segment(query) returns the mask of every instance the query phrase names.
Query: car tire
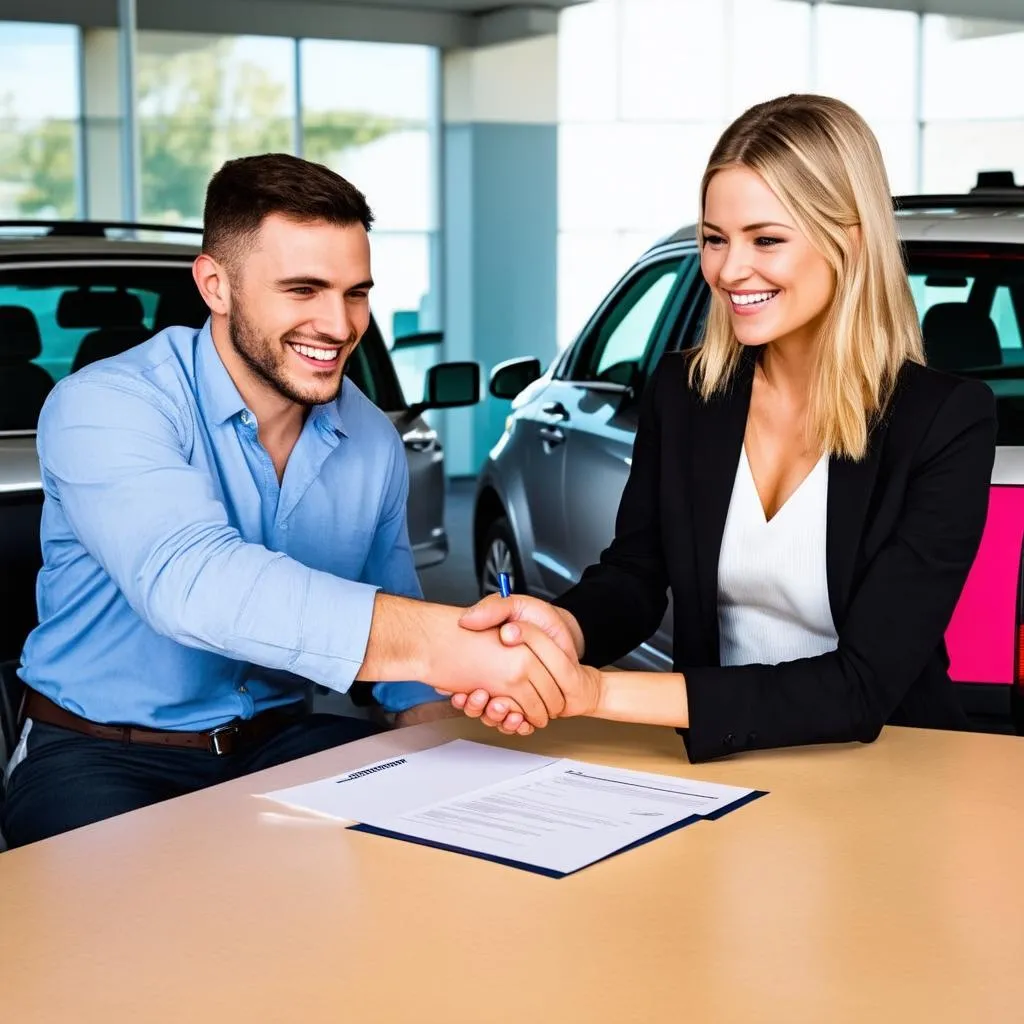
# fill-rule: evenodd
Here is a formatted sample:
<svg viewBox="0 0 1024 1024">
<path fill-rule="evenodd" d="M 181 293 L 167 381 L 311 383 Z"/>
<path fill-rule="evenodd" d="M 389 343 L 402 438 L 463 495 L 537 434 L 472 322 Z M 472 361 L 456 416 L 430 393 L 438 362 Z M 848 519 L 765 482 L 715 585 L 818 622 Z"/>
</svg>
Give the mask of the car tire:
<svg viewBox="0 0 1024 1024">
<path fill-rule="evenodd" d="M 515 538 L 507 518 L 502 516 L 492 522 L 485 536 L 482 548 L 480 563 L 481 568 L 478 582 L 481 598 L 499 591 L 497 572 L 503 571 L 509 574 L 512 591 L 516 593 L 526 593 L 521 561 Z"/>
</svg>

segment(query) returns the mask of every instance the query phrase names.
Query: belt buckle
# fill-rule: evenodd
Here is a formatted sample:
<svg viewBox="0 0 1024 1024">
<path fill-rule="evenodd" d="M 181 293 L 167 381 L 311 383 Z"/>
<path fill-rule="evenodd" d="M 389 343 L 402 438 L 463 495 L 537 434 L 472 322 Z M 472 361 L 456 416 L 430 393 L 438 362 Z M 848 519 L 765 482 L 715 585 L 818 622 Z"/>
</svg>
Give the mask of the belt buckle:
<svg viewBox="0 0 1024 1024">
<path fill-rule="evenodd" d="M 221 756 L 230 752 L 227 749 L 221 746 L 221 738 L 229 735 L 234 736 L 239 733 L 239 726 L 230 724 L 218 727 L 210 731 L 209 736 L 211 743 L 212 752 L 217 756 Z"/>
</svg>

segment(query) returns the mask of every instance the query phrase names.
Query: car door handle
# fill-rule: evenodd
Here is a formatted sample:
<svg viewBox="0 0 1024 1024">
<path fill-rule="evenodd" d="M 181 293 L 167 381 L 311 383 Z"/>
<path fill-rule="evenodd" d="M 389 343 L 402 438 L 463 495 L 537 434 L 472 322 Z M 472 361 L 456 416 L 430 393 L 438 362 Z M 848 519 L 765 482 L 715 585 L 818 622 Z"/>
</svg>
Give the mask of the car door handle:
<svg viewBox="0 0 1024 1024">
<path fill-rule="evenodd" d="M 561 420 L 567 420 L 570 418 L 566 407 L 559 401 L 545 403 L 541 408 L 541 413 L 546 416 L 552 417 Z"/>
<path fill-rule="evenodd" d="M 402 440 L 406 449 L 416 452 L 421 452 L 429 450 L 437 445 L 437 432 L 432 429 L 411 428 L 403 433 Z"/>
<path fill-rule="evenodd" d="M 557 427 L 545 426 L 539 427 L 539 434 L 546 447 L 550 448 L 565 442 L 565 435 L 563 431 Z"/>
</svg>

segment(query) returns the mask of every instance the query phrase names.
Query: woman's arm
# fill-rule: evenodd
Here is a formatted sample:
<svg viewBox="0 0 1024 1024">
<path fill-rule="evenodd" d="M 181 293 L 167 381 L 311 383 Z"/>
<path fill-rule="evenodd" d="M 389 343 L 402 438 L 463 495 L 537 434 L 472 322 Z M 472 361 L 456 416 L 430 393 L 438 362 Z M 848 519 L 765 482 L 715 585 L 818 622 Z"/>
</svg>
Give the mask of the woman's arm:
<svg viewBox="0 0 1024 1024">
<path fill-rule="evenodd" d="M 686 678 L 680 673 L 602 671 L 600 675 L 599 698 L 591 716 L 608 720 L 685 728 L 689 726 L 689 711 Z"/>
<path fill-rule="evenodd" d="M 980 543 L 986 515 L 995 436 L 994 404 L 986 388 L 966 383 L 952 391 L 927 434 L 903 499 L 903 512 L 893 535 L 872 561 L 854 595 L 835 652 L 780 664 L 689 668 L 683 673 L 601 672 L 548 657 L 548 666 L 567 699 L 567 713 L 681 728 L 692 762 L 741 751 L 820 742 L 871 741 L 876 737 L 940 643 Z M 504 718 L 509 704 L 486 707 L 486 693 L 471 697 L 487 725 L 504 723 L 503 732 L 519 723 Z"/>
<path fill-rule="evenodd" d="M 875 739 L 941 642 L 979 546 L 985 522 L 995 443 L 994 399 L 986 386 L 965 380 L 950 392 L 922 442 L 904 494 L 901 514 L 893 534 L 872 559 L 854 593 L 834 652 L 772 666 L 696 667 L 685 670 L 690 729 L 684 736 L 691 760 L 702 760 L 746 749 L 770 748 L 801 744 Z"/>
</svg>

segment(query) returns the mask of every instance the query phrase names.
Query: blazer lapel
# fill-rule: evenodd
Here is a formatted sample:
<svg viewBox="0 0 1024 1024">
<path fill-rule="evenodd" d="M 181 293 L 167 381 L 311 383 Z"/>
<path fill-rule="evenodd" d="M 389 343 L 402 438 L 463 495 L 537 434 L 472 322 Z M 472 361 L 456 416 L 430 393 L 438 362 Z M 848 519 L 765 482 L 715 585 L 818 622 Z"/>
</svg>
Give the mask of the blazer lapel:
<svg viewBox="0 0 1024 1024">
<path fill-rule="evenodd" d="M 833 621 L 837 630 L 841 629 L 846 613 L 858 551 L 862 543 L 865 522 L 877 475 L 885 425 L 880 425 L 870 433 L 868 450 L 864 458 L 857 462 L 844 458 L 830 459 L 828 486 L 826 536 L 826 562 L 828 595 Z"/>
<path fill-rule="evenodd" d="M 692 463 L 691 487 L 698 591 L 701 610 L 702 634 L 709 639 L 708 664 L 718 664 L 719 653 L 718 614 L 718 568 L 721 544 L 745 432 L 757 352 L 747 349 L 726 392 L 704 402 L 699 396 L 695 399 L 690 440 Z"/>
</svg>

